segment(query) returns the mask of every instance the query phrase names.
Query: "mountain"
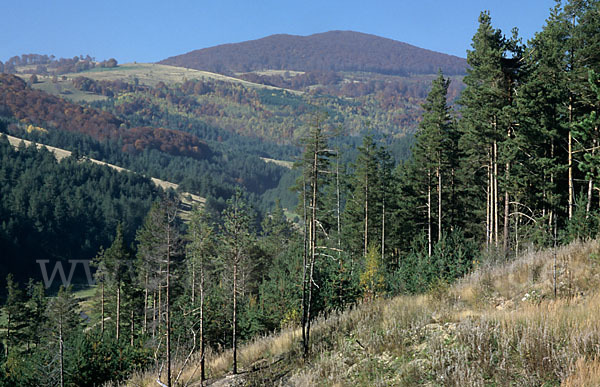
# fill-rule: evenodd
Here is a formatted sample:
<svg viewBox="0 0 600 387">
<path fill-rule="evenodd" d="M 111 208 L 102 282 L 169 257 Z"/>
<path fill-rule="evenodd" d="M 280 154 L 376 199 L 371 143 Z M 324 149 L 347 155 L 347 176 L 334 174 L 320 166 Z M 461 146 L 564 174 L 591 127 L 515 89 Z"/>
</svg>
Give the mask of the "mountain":
<svg viewBox="0 0 600 387">
<path fill-rule="evenodd" d="M 368 34 L 351 31 L 332 31 L 306 36 L 299 36 L 283 34 L 272 35 L 261 39 L 232 44 L 226 44 L 194 51 L 165 59 L 158 63 L 169 65 L 216 72 L 224 74 L 265 70 L 322 71 L 368 72 L 391 75 L 432 74 L 440 69 L 447 75 L 461 75 L 465 73 L 466 65 L 465 59 L 424 49 L 401 42 Z"/>
</svg>

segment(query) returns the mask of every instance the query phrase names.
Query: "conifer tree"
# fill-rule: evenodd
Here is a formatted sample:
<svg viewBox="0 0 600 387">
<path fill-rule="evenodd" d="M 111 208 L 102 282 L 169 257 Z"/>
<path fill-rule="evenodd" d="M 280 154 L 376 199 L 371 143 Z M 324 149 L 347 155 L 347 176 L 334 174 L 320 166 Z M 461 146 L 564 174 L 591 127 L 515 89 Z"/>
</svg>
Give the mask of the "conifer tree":
<svg viewBox="0 0 600 387">
<path fill-rule="evenodd" d="M 131 259 L 131 254 L 124 241 L 122 225 L 118 224 L 114 240 L 110 247 L 103 252 L 102 259 L 102 266 L 106 268 L 108 280 L 115 295 L 115 337 L 118 342 L 120 338 L 121 322 L 122 294 L 123 283 L 130 269 Z"/>
<path fill-rule="evenodd" d="M 451 134 L 453 127 L 452 119 L 447 101 L 447 93 L 450 82 L 440 71 L 437 78 L 432 82 L 432 87 L 423 106 L 424 114 L 417 133 L 413 156 L 418 169 L 414 177 L 417 181 L 421 180 L 424 190 L 427 225 L 428 247 L 428 255 L 431 256 L 434 239 L 441 241 L 443 229 L 443 209 L 444 195 L 449 196 L 451 191 L 444 192 L 449 185 L 450 175 L 449 170 L 452 157 L 453 144 Z M 437 225 L 437 230 L 433 231 L 434 221 Z M 438 237 L 434 238 L 434 233 Z"/>
<path fill-rule="evenodd" d="M 50 301 L 48 307 L 47 314 L 51 330 L 52 339 L 58 346 L 59 371 L 60 381 L 60 386 L 64 387 L 65 383 L 65 340 L 73 333 L 79 322 L 79 318 L 77 310 L 77 302 L 72 293 L 71 287 L 65 288 L 61 285 L 57 296 Z"/>
<path fill-rule="evenodd" d="M 471 204 L 465 207 L 470 213 L 465 218 L 480 219 L 485 218 L 485 236 L 486 246 L 498 248 L 501 241 L 499 231 L 502 220 L 500 216 L 500 201 L 504 200 L 504 228 L 506 233 L 509 219 L 507 210 L 510 199 L 509 186 L 511 158 L 515 125 L 512 110 L 515 103 L 514 90 L 516 86 L 520 49 L 515 31 L 512 39 L 506 39 L 500 30 L 492 27 L 490 13 L 482 12 L 479 18 L 479 27 L 473 38 L 472 48 L 467 54 L 468 69 L 464 81 L 467 87 L 463 90 L 460 100 L 462 118 L 460 122 L 461 137 L 459 143 L 463 161 L 460 170 L 460 176 L 462 189 L 461 196 Z M 477 226 L 479 221 L 467 225 L 469 234 L 482 235 Z M 504 251 L 507 246 L 506 239 L 503 244 Z"/>
<path fill-rule="evenodd" d="M 359 153 L 355 165 L 355 171 L 350 180 L 351 192 L 346 203 L 345 223 L 346 227 L 345 242 L 350 248 L 352 254 L 366 258 L 370 241 L 376 243 L 382 235 L 378 232 L 381 226 L 380 218 L 381 214 L 381 188 L 383 187 L 379 172 L 379 149 L 372 136 L 368 135 L 363 138 L 363 144 L 358 149 Z"/>
<path fill-rule="evenodd" d="M 564 49 L 567 36 L 561 14 L 561 7 L 558 3 L 551 12 L 542 31 L 538 32 L 530 42 L 524 54 L 524 61 L 520 91 L 518 98 L 521 144 L 521 162 L 514 164 L 515 175 L 519 176 L 522 193 L 521 200 L 515 200 L 515 225 L 522 223 L 532 223 L 534 219 L 542 219 L 538 222 L 544 230 L 550 230 L 554 225 L 557 211 L 562 211 L 561 205 L 565 203 L 564 191 L 558 187 L 568 185 L 566 177 L 567 167 L 567 151 L 568 123 L 562 118 L 568 116 L 567 107 L 568 96 Z"/>
<path fill-rule="evenodd" d="M 14 348 L 17 348 L 22 342 L 25 335 L 25 329 L 27 325 L 27 317 L 25 305 L 25 299 L 22 291 L 14 280 L 13 275 L 9 274 L 6 279 L 6 298 L 3 309 L 6 320 L 4 327 L 5 329 L 5 356 L 8 356 L 9 352 Z"/>
<path fill-rule="evenodd" d="M 224 247 L 224 259 L 231 271 L 232 291 L 232 337 L 233 359 L 233 374 L 237 374 L 238 370 L 237 363 L 238 317 L 238 296 L 244 292 L 243 286 L 244 284 L 240 279 L 246 276 L 250 268 L 251 262 L 249 262 L 249 248 L 252 242 L 252 235 L 250 227 L 251 221 L 251 214 L 242 196 L 241 190 L 237 189 L 234 197 L 228 200 L 228 205 L 223 214 L 224 222 L 222 230 L 221 242 Z"/>
<path fill-rule="evenodd" d="M 304 150 L 302 158 L 296 165 L 301 171 L 301 176 L 298 181 L 298 189 L 300 196 L 300 212 L 303 217 L 305 245 L 303 261 L 302 298 L 302 329 L 304 356 L 307 357 L 309 348 L 311 315 L 315 265 L 319 238 L 327 233 L 320 219 L 324 218 L 323 212 L 327 210 L 323 208 L 324 199 L 323 192 L 330 174 L 329 165 L 329 159 L 331 155 L 331 151 L 328 146 L 328 136 L 325 129 L 325 116 L 317 114 L 310 126 L 308 135 L 303 139 Z"/>
<path fill-rule="evenodd" d="M 190 285 L 191 318 L 198 320 L 193 323 L 192 329 L 195 330 L 197 325 L 200 344 L 200 363 L 201 383 L 206 379 L 205 365 L 205 345 L 206 341 L 205 332 L 205 310 L 206 282 L 207 272 L 211 259 L 215 253 L 215 235 L 213 227 L 210 223 L 207 215 L 203 209 L 198 206 L 194 206 L 190 219 L 187 237 L 189 242 L 187 246 L 186 254 Z M 196 336 L 194 333 L 194 340 L 193 347 L 196 348 Z"/>
<path fill-rule="evenodd" d="M 360 276 L 360 283 L 365 299 L 372 300 L 384 289 L 383 264 L 381 258 L 379 246 L 375 244 L 371 244 L 369 247 L 368 253 L 366 257 L 364 269 Z"/>
<path fill-rule="evenodd" d="M 30 280 L 27 287 L 27 293 L 28 297 L 27 304 L 27 316 L 28 318 L 26 330 L 28 339 L 28 347 L 30 343 L 34 344 L 36 348 L 40 345 L 45 319 L 45 314 L 48 302 L 46 297 L 45 290 L 43 283 Z"/>
<path fill-rule="evenodd" d="M 159 348 L 164 334 L 165 346 L 165 357 L 164 361 L 167 387 L 172 385 L 171 320 L 172 293 L 173 289 L 172 282 L 174 267 L 178 262 L 181 254 L 181 238 L 179 233 L 178 202 L 171 198 L 165 196 L 161 201 L 153 205 L 136 237 L 139 244 L 138 248 L 139 258 L 138 264 L 142 269 L 144 279 L 152 277 L 153 285 L 145 279 L 145 287 L 153 286 L 155 291 L 153 295 L 153 329 L 157 329 L 159 338 Z"/>
</svg>

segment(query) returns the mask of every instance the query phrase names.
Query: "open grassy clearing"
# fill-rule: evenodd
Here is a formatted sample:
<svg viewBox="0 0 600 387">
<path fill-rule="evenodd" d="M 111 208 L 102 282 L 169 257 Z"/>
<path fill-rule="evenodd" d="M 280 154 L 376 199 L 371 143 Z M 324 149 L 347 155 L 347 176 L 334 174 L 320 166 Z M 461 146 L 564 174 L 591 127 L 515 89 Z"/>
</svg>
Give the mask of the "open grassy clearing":
<svg viewBox="0 0 600 387">
<path fill-rule="evenodd" d="M 38 81 L 34 84 L 32 84 L 32 88 L 52 94 L 75 103 L 88 103 L 106 100 L 108 97 L 88 92 L 82 91 L 74 87 L 71 81 L 71 78 L 63 78 L 59 75 L 55 80 L 53 76 L 37 75 Z M 16 74 L 26 81 L 28 81 L 30 76 L 29 74 Z"/>
<path fill-rule="evenodd" d="M 236 78 L 210 72 L 165 65 L 146 63 L 127 63 L 114 68 L 96 68 L 83 72 L 66 74 L 54 77 L 49 75 L 37 75 L 38 81 L 32 87 L 77 103 L 88 103 L 107 99 L 108 97 L 76 89 L 72 83 L 73 78 L 84 77 L 99 81 L 113 81 L 120 80 L 130 83 L 138 82 L 140 84 L 154 87 L 160 82 L 167 84 L 181 83 L 187 80 L 223 81 L 240 84 L 246 87 L 251 88 L 278 90 L 286 90 L 291 93 L 300 94 L 302 92 L 265 85 L 258 84 Z M 26 81 L 30 78 L 31 74 L 18 73 L 17 75 Z"/>
<path fill-rule="evenodd" d="M 155 86 L 161 81 L 166 84 L 181 83 L 187 80 L 215 80 L 235 83 L 239 83 L 247 87 L 254 88 L 284 90 L 277 87 L 262 85 L 219 74 L 210 72 L 165 65 L 148 63 L 127 63 L 114 68 L 93 69 L 88 71 L 64 75 L 68 78 L 72 79 L 81 76 L 96 80 L 122 80 L 133 83 L 137 79 L 140 84 L 151 86 Z M 299 92 L 289 90 L 297 94 Z"/>
<path fill-rule="evenodd" d="M 273 163 L 280 166 L 290 169 L 292 169 L 294 164 L 292 161 L 278 160 L 264 157 L 260 157 L 262 160 L 268 163 Z"/>
<path fill-rule="evenodd" d="M 299 75 L 305 74 L 306 72 L 305 71 L 285 70 L 281 70 L 267 69 L 269 70 L 252 71 L 252 73 L 254 73 L 258 75 L 263 75 L 270 76 L 277 75 L 293 77 Z M 245 74 L 243 73 L 238 73 L 235 75 L 241 74 Z"/>
<path fill-rule="evenodd" d="M 597 241 L 585 242 L 577 242 L 557 250 L 555 267 L 553 251 L 529 252 L 509 262 L 482 265 L 470 275 L 451 286 L 441 284 L 424 295 L 380 299 L 359 305 L 354 309 L 318 318 L 311 333 L 311 358 L 306 364 L 302 360 L 299 328 L 289 328 L 271 336 L 258 338 L 244 346 L 238 354 L 242 372 L 236 376 L 230 375 L 232 358 L 230 351 L 221 354 L 211 353 L 207 356 L 208 375 L 214 385 L 377 386 L 559 386 L 600 386 L 600 297 L 600 246 Z M 183 370 L 180 381 L 200 386 L 196 360 Z M 153 373 L 137 374 L 130 381 L 131 385 L 154 385 Z M 556 297 L 554 297 L 554 277 L 556 271 Z M 178 371 L 183 367 L 180 363 L 173 368 Z"/>
</svg>

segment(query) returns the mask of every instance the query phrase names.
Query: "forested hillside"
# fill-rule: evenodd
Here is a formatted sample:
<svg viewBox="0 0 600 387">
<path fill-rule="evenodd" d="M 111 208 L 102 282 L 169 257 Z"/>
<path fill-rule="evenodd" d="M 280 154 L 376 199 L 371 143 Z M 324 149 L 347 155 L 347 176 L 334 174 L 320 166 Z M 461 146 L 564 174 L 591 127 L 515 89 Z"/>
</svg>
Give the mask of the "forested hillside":
<svg viewBox="0 0 600 387">
<path fill-rule="evenodd" d="M 0 103 L 2 107 L 1 115 L 13 117 L 23 123 L 86 134 L 98 140 L 120 140 L 123 144 L 123 152 L 140 152 L 147 148 L 160 150 L 175 155 L 184 155 L 202 159 L 210 156 L 210 150 L 207 145 L 196 137 L 177 131 L 161 128 L 138 127 L 127 129 L 125 122 L 108 113 L 82 107 L 51 95 L 28 87 L 25 82 L 16 76 L 0 74 Z"/>
<path fill-rule="evenodd" d="M 70 260 L 92 258 L 101 246 L 109 246 L 118 223 L 122 223 L 127 240 L 133 241 L 135 231 L 140 225 L 152 202 L 160 197 L 160 192 L 149 179 L 132 173 L 119 173 L 107 167 L 80 161 L 75 157 L 70 157 L 58 162 L 53 154 L 47 150 L 23 146 L 15 150 L 4 136 L 0 140 L 0 197 L 0 249 L 2 253 L 1 278 L 5 278 L 9 272 L 17 279 L 24 281 L 31 277 L 37 280 L 42 280 L 37 259 L 50 260 L 49 268 L 59 261 L 66 263 Z M 82 281 L 85 272 L 77 272 L 76 280 Z"/>
<path fill-rule="evenodd" d="M 465 59 L 423 49 L 404 43 L 368 34 L 350 31 L 332 31 L 308 36 L 274 35 L 256 40 L 207 48 L 168 58 L 159 63 L 227 74 L 265 70 L 323 71 L 370 72 L 393 75 L 431 74 L 440 69 L 449 75 L 463 75 L 466 68 Z"/>
<path fill-rule="evenodd" d="M 44 92 L 30 88 L 20 79 L 11 75 L 3 75 L 0 79 L 0 129 L 16 136 L 77 152 L 81 155 L 104 161 L 141 173 L 179 184 L 183 190 L 210 198 L 210 202 L 220 207 L 235 190 L 235 186 L 240 184 L 253 194 L 259 196 L 267 190 L 277 187 L 280 177 L 288 170 L 279 166 L 263 162 L 258 156 L 269 155 L 260 149 L 257 153 L 251 142 L 244 145 L 249 151 L 240 151 L 239 147 L 219 146 L 218 141 L 213 141 L 219 150 L 214 151 L 196 136 L 180 130 L 164 129 L 160 126 L 161 121 L 168 125 L 169 121 L 158 118 L 144 121 L 131 114 L 124 114 L 124 118 L 119 118 L 108 112 L 74 104 Z M 203 125 L 196 125 L 193 133 L 211 138 Z M 161 117 L 168 116 L 168 112 L 155 112 Z M 170 127 L 179 128 L 174 123 Z M 145 104 L 144 109 L 152 108 Z M 197 123 L 192 120 L 185 123 Z"/>
</svg>

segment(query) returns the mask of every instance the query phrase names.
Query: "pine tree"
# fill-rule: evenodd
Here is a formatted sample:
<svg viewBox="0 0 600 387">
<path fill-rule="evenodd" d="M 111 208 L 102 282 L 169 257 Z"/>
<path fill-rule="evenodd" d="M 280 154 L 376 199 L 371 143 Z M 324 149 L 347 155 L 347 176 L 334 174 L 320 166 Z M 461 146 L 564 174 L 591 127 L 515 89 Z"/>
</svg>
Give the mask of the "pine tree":
<svg viewBox="0 0 600 387">
<path fill-rule="evenodd" d="M 27 320 L 27 311 L 25 307 L 25 299 L 22 291 L 14 280 L 11 273 L 6 278 L 6 298 L 3 309 L 6 320 L 4 327 L 5 331 L 5 357 L 13 350 L 16 350 L 22 344 L 26 334 Z"/>
<path fill-rule="evenodd" d="M 166 366 L 166 384 L 170 387 L 172 383 L 171 319 L 172 293 L 173 289 L 172 280 L 174 269 L 181 255 L 181 238 L 179 233 L 178 202 L 172 198 L 164 197 L 161 201 L 153 205 L 136 237 L 139 243 L 138 250 L 139 258 L 137 267 L 140 267 L 145 286 L 145 297 L 148 289 L 153 287 L 153 335 L 158 330 L 159 346 L 164 334 L 165 344 L 165 357 L 164 362 Z"/>
<path fill-rule="evenodd" d="M 510 171 L 514 146 L 511 141 L 514 136 L 515 125 L 513 112 L 515 101 L 514 97 L 520 61 L 520 47 L 515 31 L 511 39 L 505 39 L 500 30 L 492 27 L 490 14 L 484 11 L 479 18 L 479 27 L 473 38 L 472 49 L 467 54 L 468 69 L 464 81 L 467 87 L 463 90 L 460 100 L 462 118 L 460 122 L 460 129 L 462 133 L 459 144 L 464 157 L 460 170 L 460 179 L 463 192 L 459 195 L 471 204 L 463 207 L 467 212 L 465 219 L 485 219 L 485 236 L 486 246 L 498 248 L 500 243 L 499 228 L 502 220 L 500 216 L 500 201 L 504 200 L 504 236 L 507 229 L 509 220 L 508 207 L 510 200 Z M 465 225 L 469 234 L 482 235 L 477 222 Z M 507 238 L 503 239 L 503 250 L 507 250 Z"/>
<path fill-rule="evenodd" d="M 591 209 L 592 194 L 591 192 L 594 186 L 598 189 L 600 174 L 600 153 L 599 149 L 600 139 L 600 133 L 599 129 L 600 123 L 599 113 L 600 107 L 600 78 L 593 70 L 589 70 L 589 74 L 588 78 L 591 89 L 596 93 L 595 102 L 590 98 L 590 105 L 593 110 L 588 114 L 583 116 L 576 124 L 573 131 L 574 135 L 583 143 L 588 144 L 589 148 L 582 148 L 582 155 L 579 159 L 578 168 L 587 175 L 585 179 L 589 181 L 586 210 L 586 217 L 588 217 Z"/>
<path fill-rule="evenodd" d="M 206 282 L 207 272 L 211 259 L 215 253 L 215 235 L 213 227 L 210 223 L 206 213 L 199 206 L 195 206 L 192 211 L 190 219 L 187 237 L 189 241 L 186 252 L 187 264 L 189 274 L 190 286 L 190 300 L 191 304 L 190 309 L 190 317 L 199 321 L 193 323 L 192 329 L 195 331 L 197 325 L 200 344 L 200 361 L 201 383 L 203 383 L 206 377 L 205 368 L 205 310 Z M 194 333 L 194 338 L 193 347 L 196 348 L 196 336 Z"/>
<path fill-rule="evenodd" d="M 111 287 L 115 295 L 115 337 L 118 342 L 120 338 L 121 322 L 122 294 L 122 290 L 123 284 L 130 269 L 131 259 L 131 254 L 124 241 L 122 225 L 118 224 L 115 237 L 110 247 L 103 252 L 102 259 L 102 266 L 106 268 L 107 276 Z"/>
<path fill-rule="evenodd" d="M 224 260 L 231 269 L 232 293 L 232 337 L 233 359 L 233 374 L 237 374 L 238 370 L 237 359 L 238 321 L 238 296 L 244 294 L 244 282 L 240 280 L 248 275 L 248 271 L 250 271 L 251 262 L 249 262 L 249 248 L 253 239 L 250 227 L 251 223 L 251 214 L 242 196 L 241 190 L 238 189 L 233 197 L 227 201 L 228 206 L 223 213 L 224 224 L 222 229 L 221 242 L 224 248 Z"/>
<path fill-rule="evenodd" d="M 28 320 L 26 329 L 28 341 L 28 347 L 30 343 L 34 344 L 36 348 L 40 345 L 45 319 L 46 321 L 45 314 L 48 302 L 46 296 L 44 286 L 42 282 L 34 282 L 30 280 L 27 287 L 27 293 L 28 297 L 27 304 L 27 318 Z"/>
<path fill-rule="evenodd" d="M 327 217 L 322 214 L 328 210 L 323 207 L 324 200 L 323 192 L 330 174 L 329 165 L 329 160 L 332 151 L 328 148 L 328 137 L 324 124 L 325 117 L 321 115 L 315 115 L 314 120 L 309 129 L 308 135 L 303 139 L 304 151 L 301 161 L 297 163 L 296 167 L 301 169 L 301 176 L 298 181 L 298 189 L 300 196 L 300 213 L 303 218 L 305 243 L 304 244 L 302 289 L 302 329 L 304 357 L 308 356 L 310 336 L 310 328 L 315 266 L 317 254 L 318 241 L 320 237 L 326 235 L 327 231 L 323 227 L 323 223 L 319 220 Z"/>
<path fill-rule="evenodd" d="M 553 227 L 566 198 L 563 191 L 558 187 L 569 185 L 566 178 L 567 166 L 567 151 L 568 123 L 562 118 L 568 116 L 567 107 L 568 95 L 564 49 L 567 35 L 559 3 L 552 10 L 544 28 L 531 41 L 524 54 L 522 84 L 518 98 L 520 128 L 519 132 L 522 139 L 521 148 L 521 162 L 514 164 L 515 175 L 519 176 L 522 195 L 520 200 L 514 199 L 515 226 L 535 223 L 544 230 L 543 234 L 550 235 L 547 231 Z M 518 228 L 516 228 L 516 239 L 518 244 Z"/>
<path fill-rule="evenodd" d="M 348 198 L 344 215 L 346 228 L 344 240 L 349 247 L 352 255 L 366 258 L 370 241 L 377 243 L 381 235 L 379 231 L 381 226 L 381 201 L 382 197 L 381 192 L 383 185 L 381 180 L 379 164 L 379 148 L 371 136 L 367 135 L 363 139 L 363 144 L 358 149 L 359 153 L 355 165 L 355 170 L 350 181 L 351 192 Z"/>
<path fill-rule="evenodd" d="M 434 240 L 441 241 L 443 230 L 443 204 L 445 196 L 450 197 L 451 190 L 446 188 L 450 186 L 451 179 L 450 166 L 453 160 L 453 143 L 452 139 L 453 123 L 449 107 L 447 103 L 447 93 L 450 82 L 440 71 L 437 78 L 432 83 L 432 87 L 423 106 L 424 112 L 416 137 L 416 143 L 414 148 L 413 155 L 417 169 L 414 177 L 416 181 L 420 181 L 424 191 L 427 226 L 428 248 L 428 255 L 431 256 Z M 433 230 L 435 222 L 438 230 Z M 438 237 L 434 238 L 434 232 Z"/>
<path fill-rule="evenodd" d="M 77 302 L 72 293 L 71 287 L 65 288 L 61 285 L 57 296 L 50 301 L 48 305 L 47 315 L 50 325 L 52 339 L 58 346 L 60 386 L 64 387 L 65 383 L 65 341 L 75 330 L 79 322 L 79 317 L 77 309 Z"/>
</svg>

